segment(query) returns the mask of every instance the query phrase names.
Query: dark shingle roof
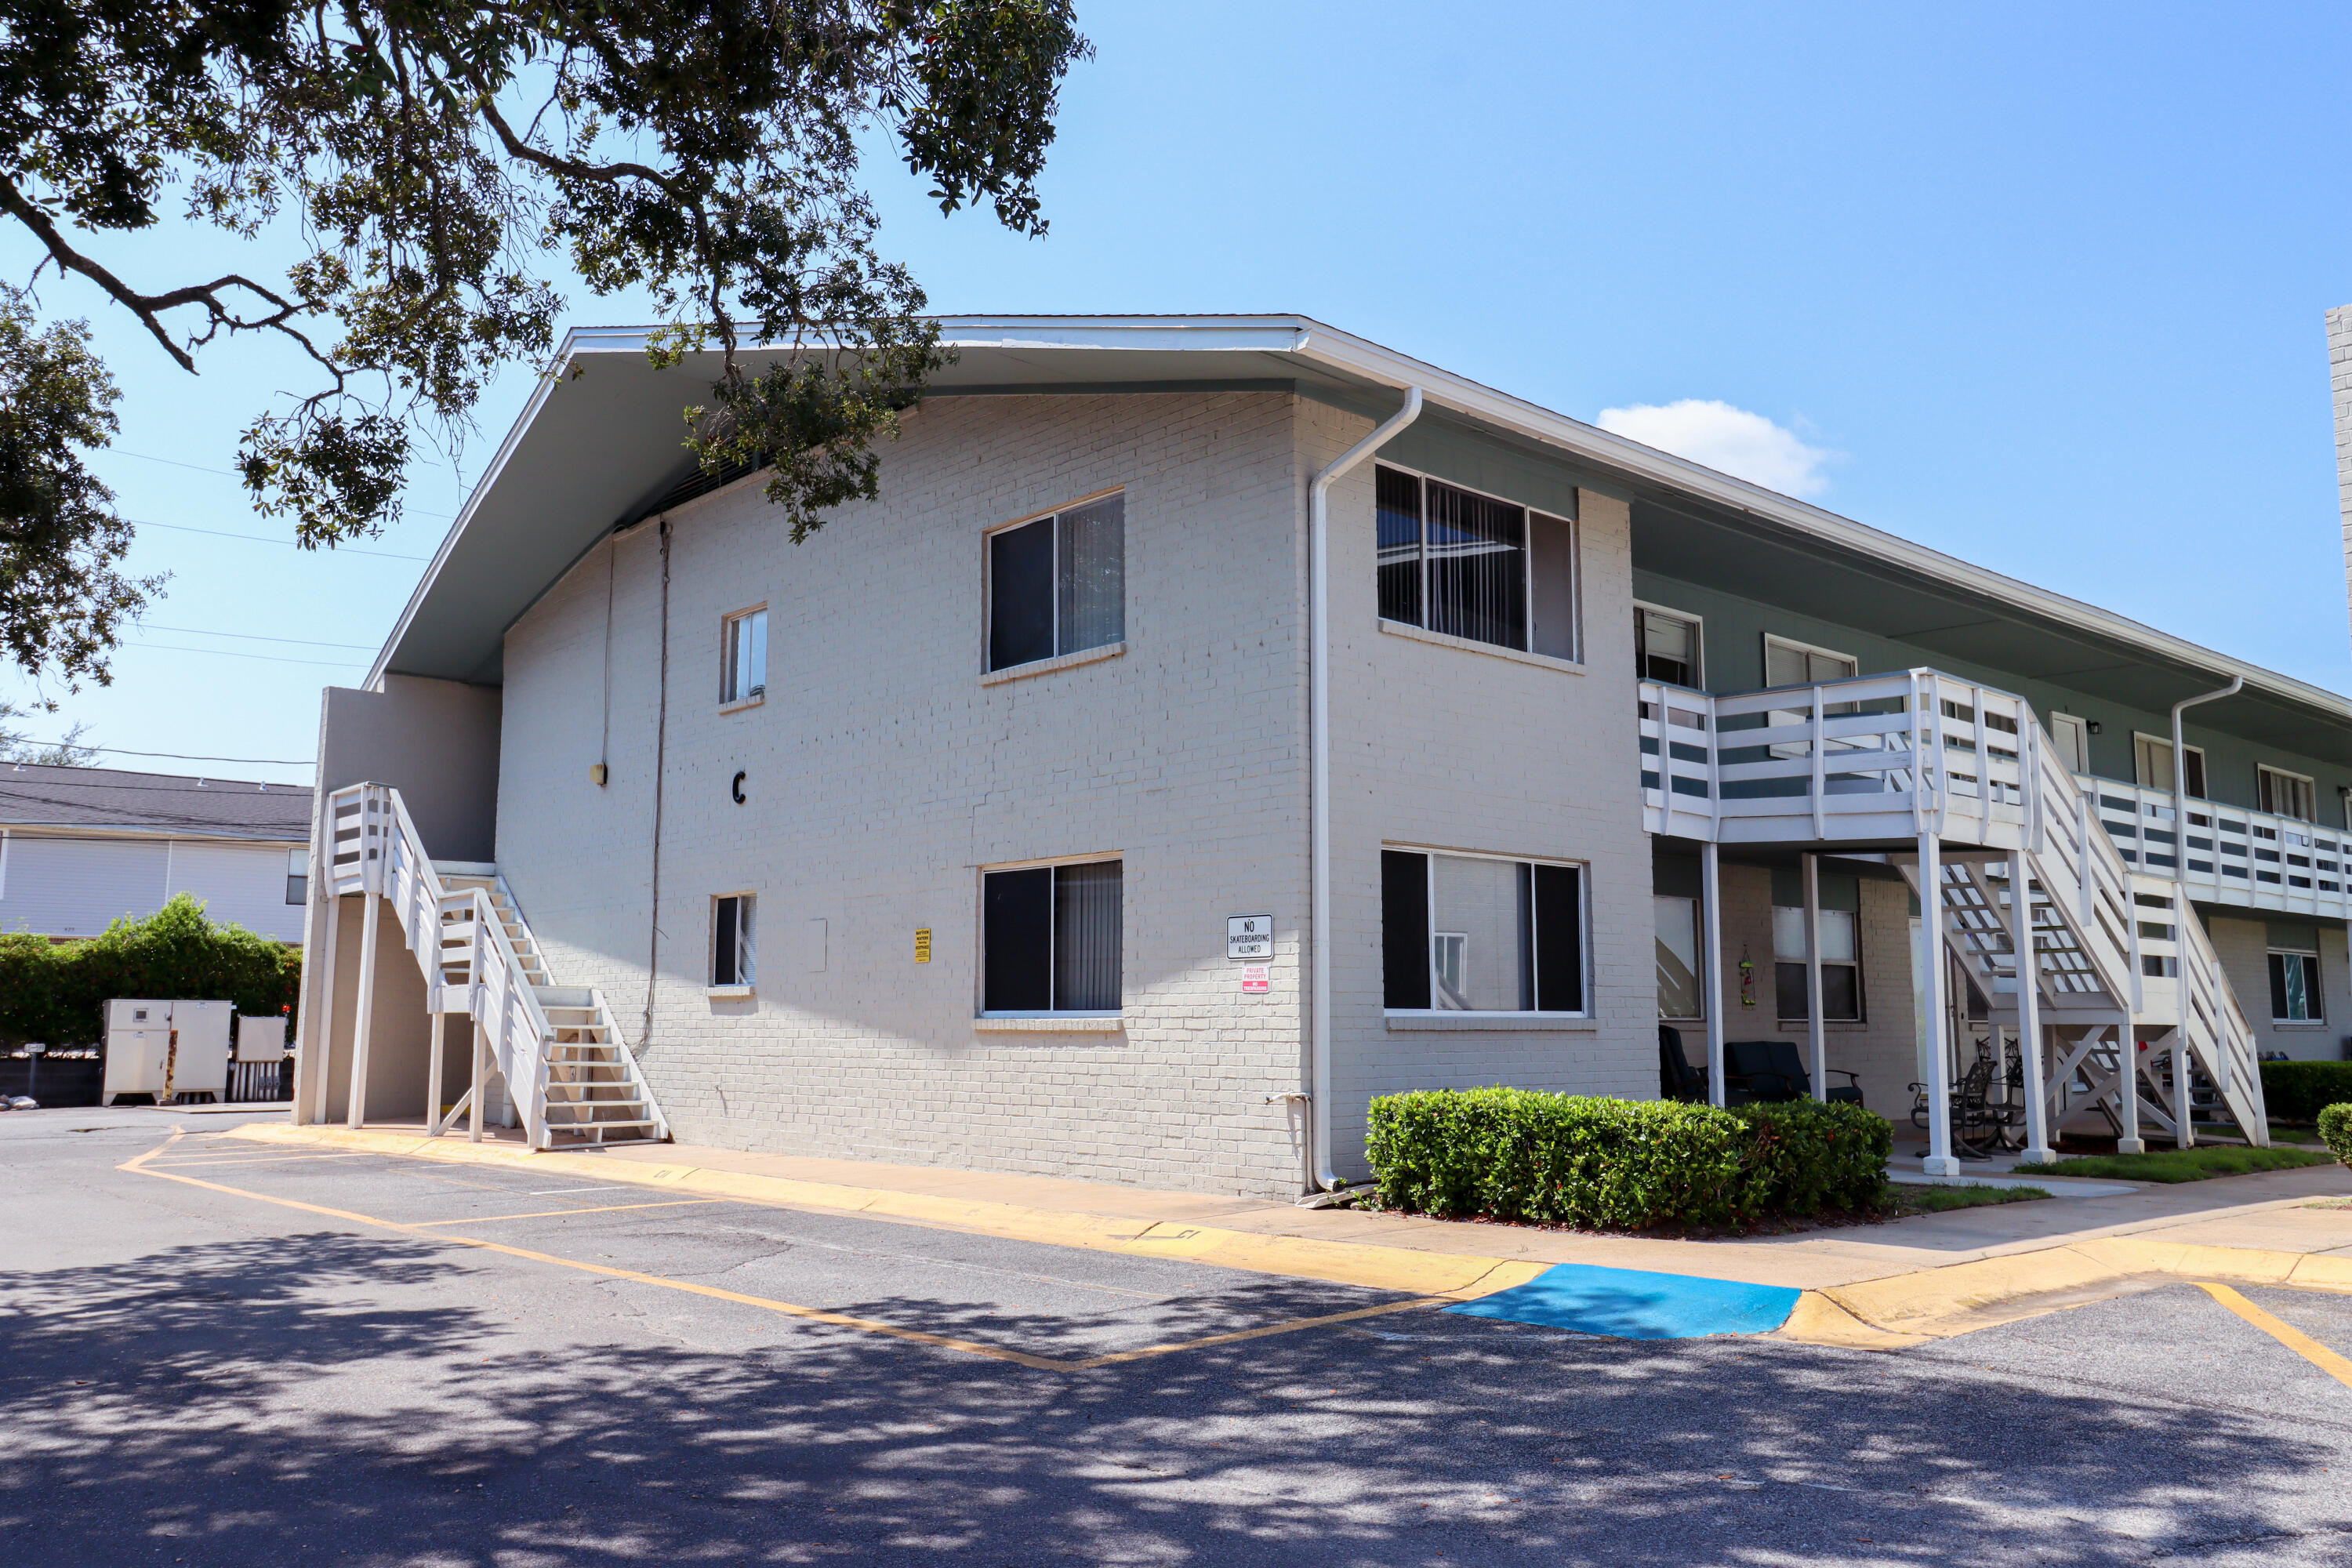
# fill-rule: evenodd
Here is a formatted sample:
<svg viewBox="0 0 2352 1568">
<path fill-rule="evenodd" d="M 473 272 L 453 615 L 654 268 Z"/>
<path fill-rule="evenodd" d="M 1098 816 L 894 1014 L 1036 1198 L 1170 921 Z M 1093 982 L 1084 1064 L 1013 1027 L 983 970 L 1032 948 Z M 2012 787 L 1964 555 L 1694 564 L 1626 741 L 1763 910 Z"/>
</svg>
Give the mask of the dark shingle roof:
<svg viewBox="0 0 2352 1568">
<path fill-rule="evenodd" d="M 138 773 L 107 769 L 0 763 L 0 826 L 33 827 L 83 826 L 187 835 L 301 841 L 309 838 L 312 793 L 310 786 Z"/>
</svg>

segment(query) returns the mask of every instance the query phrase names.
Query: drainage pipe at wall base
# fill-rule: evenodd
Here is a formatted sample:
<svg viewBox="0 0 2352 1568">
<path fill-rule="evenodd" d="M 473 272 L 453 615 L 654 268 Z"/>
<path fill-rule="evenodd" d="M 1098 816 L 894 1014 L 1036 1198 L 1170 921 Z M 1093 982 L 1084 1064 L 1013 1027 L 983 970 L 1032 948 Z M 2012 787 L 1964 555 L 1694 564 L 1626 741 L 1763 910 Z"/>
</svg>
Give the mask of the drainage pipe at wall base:
<svg viewBox="0 0 2352 1568">
<path fill-rule="evenodd" d="M 1310 698 L 1310 929 L 1312 933 L 1307 1166 L 1321 1191 L 1335 1190 L 1342 1184 L 1332 1169 L 1330 1092 L 1332 923 L 1330 882 L 1329 631 L 1328 548 L 1328 496 L 1330 486 L 1420 416 L 1424 393 L 1418 385 L 1408 387 L 1402 409 L 1313 477 L 1309 488 Z"/>
</svg>

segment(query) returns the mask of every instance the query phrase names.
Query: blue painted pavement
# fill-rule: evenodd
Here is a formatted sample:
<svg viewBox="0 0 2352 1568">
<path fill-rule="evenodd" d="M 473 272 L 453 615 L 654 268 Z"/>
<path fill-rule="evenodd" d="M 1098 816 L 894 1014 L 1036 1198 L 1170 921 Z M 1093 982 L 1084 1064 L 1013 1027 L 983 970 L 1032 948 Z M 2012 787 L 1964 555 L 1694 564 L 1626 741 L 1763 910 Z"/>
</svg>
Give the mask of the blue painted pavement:
<svg viewBox="0 0 2352 1568">
<path fill-rule="evenodd" d="M 1651 1340 L 1770 1332 L 1784 1324 L 1801 1294 L 1799 1289 L 1670 1274 L 1572 1264 L 1557 1265 L 1528 1283 L 1444 1309 L 1447 1312 L 1566 1329 L 1609 1337 Z"/>
</svg>

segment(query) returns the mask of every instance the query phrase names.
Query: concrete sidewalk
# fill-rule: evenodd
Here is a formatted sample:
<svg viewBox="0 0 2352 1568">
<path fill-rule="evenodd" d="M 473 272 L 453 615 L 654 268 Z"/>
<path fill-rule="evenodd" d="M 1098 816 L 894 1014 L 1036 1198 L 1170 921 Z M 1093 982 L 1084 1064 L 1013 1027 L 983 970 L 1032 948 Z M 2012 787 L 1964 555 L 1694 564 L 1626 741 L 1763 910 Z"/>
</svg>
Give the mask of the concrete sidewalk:
<svg viewBox="0 0 2352 1568">
<path fill-rule="evenodd" d="M 1110 1183 L 667 1144 L 532 1152 L 510 1137 L 474 1145 L 458 1133 L 427 1140 L 415 1125 L 349 1130 L 258 1121 L 232 1134 L 261 1142 L 358 1148 L 445 1162 L 520 1162 L 575 1175 L 886 1217 L 1069 1246 L 1196 1259 L 1240 1268 L 1467 1298 L 1521 1283 L 1556 1264 L 1574 1263 L 1790 1287 L 1807 1292 L 1809 1306 L 1790 1323 L 1794 1337 L 1884 1349 L 2113 1295 L 2163 1278 L 2190 1275 L 2352 1290 L 2352 1210 L 2306 1207 L 2316 1199 L 2352 1195 L 2352 1171 L 2336 1165 L 2143 1188 L 2115 1195 L 2004 1205 L 1873 1224 L 1720 1240 L 1677 1240 L 1297 1206 L 1286 1202 L 1148 1189 Z"/>
</svg>

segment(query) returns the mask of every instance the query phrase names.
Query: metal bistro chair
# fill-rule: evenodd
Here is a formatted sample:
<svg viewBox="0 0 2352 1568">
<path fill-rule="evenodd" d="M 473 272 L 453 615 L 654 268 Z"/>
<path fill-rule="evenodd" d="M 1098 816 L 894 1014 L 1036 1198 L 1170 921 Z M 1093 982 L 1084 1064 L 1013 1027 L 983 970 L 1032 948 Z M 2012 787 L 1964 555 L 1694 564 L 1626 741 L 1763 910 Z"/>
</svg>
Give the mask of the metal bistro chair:
<svg viewBox="0 0 2352 1568">
<path fill-rule="evenodd" d="M 1999 1152 L 2021 1146 L 2011 1139 L 2011 1127 L 2021 1119 L 2022 1107 L 1991 1101 L 1990 1094 L 1995 1074 L 1995 1063 L 1987 1052 L 1969 1066 L 1950 1089 L 1951 1136 L 1954 1152 L 1963 1159 L 1990 1159 Z M 1916 1097 L 1911 1118 L 1914 1126 L 1925 1131 L 1929 1127 L 1926 1085 L 1916 1081 L 1909 1086 Z"/>
</svg>

